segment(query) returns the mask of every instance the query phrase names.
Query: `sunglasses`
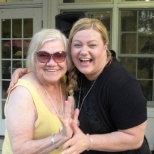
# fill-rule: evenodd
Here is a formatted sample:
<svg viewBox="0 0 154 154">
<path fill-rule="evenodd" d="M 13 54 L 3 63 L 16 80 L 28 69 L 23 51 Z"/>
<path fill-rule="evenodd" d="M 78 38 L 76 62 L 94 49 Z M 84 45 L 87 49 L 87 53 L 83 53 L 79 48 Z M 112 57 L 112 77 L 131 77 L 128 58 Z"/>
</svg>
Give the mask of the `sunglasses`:
<svg viewBox="0 0 154 154">
<path fill-rule="evenodd" d="M 66 57 L 66 52 L 62 51 L 59 51 L 52 54 L 50 54 L 44 51 L 38 51 L 40 52 L 36 52 L 36 54 L 38 61 L 42 63 L 46 63 L 50 61 L 51 58 L 51 56 L 56 63 L 61 63 L 65 61 Z"/>
</svg>

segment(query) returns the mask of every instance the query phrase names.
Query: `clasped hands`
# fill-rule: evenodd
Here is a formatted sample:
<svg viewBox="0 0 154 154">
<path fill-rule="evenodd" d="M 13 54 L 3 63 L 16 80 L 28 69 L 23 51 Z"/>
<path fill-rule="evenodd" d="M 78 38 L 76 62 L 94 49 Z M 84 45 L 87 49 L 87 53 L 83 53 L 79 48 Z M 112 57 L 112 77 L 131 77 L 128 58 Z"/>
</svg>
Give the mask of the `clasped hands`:
<svg viewBox="0 0 154 154">
<path fill-rule="evenodd" d="M 62 146 L 63 152 L 60 154 L 77 154 L 81 153 L 89 148 L 90 143 L 91 144 L 88 136 L 82 132 L 78 126 L 78 123 L 79 109 L 75 109 L 72 117 L 71 112 L 72 107 L 71 106 L 74 100 L 72 96 L 69 96 L 67 101 L 65 101 L 65 115 L 58 116 L 63 124 L 63 128 L 60 132 L 65 139 L 65 141 L 63 145 Z"/>
</svg>

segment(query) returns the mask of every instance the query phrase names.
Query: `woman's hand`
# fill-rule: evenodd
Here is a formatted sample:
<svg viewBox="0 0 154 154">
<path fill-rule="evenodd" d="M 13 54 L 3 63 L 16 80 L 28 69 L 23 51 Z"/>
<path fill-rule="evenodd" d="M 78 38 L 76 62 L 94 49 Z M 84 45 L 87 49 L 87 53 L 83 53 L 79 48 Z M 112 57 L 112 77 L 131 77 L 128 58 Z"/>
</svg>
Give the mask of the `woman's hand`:
<svg viewBox="0 0 154 154">
<path fill-rule="evenodd" d="M 68 140 L 68 141 L 63 144 L 63 149 L 64 149 L 62 153 L 60 154 L 77 154 L 81 153 L 86 150 L 89 149 L 89 148 L 91 144 L 90 138 L 89 136 L 84 134 L 80 129 L 78 126 L 78 123 L 77 118 L 74 118 L 72 122 L 72 126 L 73 132 L 74 133 L 73 137 Z M 78 117 L 79 113 L 79 112 L 78 110 L 78 114 L 77 116 L 75 115 L 73 116 Z"/>
<path fill-rule="evenodd" d="M 61 131 L 60 130 L 60 134 L 62 137 L 61 142 L 63 142 L 63 143 L 70 139 L 70 137 L 71 139 L 74 133 L 73 130 L 72 125 L 76 125 L 77 127 L 78 121 L 79 110 L 77 108 L 74 112 L 73 117 L 72 116 L 72 106 L 74 103 L 74 101 L 73 96 L 69 96 L 67 101 L 65 101 L 64 112 L 64 114 L 63 115 L 59 115 L 59 117 L 63 125 L 63 127 Z M 60 145 L 59 141 L 56 146 L 58 147 L 58 145 Z"/>
<path fill-rule="evenodd" d="M 9 91 L 15 84 L 18 80 L 19 78 L 28 73 L 28 69 L 24 68 L 19 68 L 15 70 L 12 75 L 10 84 L 7 91 Z"/>
</svg>

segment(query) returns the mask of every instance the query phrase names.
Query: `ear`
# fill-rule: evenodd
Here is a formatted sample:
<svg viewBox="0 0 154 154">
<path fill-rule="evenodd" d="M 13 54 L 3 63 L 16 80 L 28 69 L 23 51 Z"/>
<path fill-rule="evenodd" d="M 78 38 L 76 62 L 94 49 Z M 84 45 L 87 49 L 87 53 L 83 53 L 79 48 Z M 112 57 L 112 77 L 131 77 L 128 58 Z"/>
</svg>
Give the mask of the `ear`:
<svg viewBox="0 0 154 154">
<path fill-rule="evenodd" d="M 107 51 L 108 47 L 108 43 L 105 44 L 105 48 Z"/>
<path fill-rule="evenodd" d="M 108 48 L 109 43 L 106 43 L 106 44 Z"/>
</svg>

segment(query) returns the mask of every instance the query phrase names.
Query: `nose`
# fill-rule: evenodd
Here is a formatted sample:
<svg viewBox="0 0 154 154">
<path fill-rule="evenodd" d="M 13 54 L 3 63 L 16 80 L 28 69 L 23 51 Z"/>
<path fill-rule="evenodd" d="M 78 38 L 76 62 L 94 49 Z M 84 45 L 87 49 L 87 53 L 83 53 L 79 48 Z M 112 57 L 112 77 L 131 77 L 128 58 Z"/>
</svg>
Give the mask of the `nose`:
<svg viewBox="0 0 154 154">
<path fill-rule="evenodd" d="M 47 65 L 52 65 L 56 63 L 52 55 L 51 54 L 46 64 Z"/>
<path fill-rule="evenodd" d="M 88 48 L 85 46 L 84 45 L 81 49 L 80 53 L 83 54 L 83 55 L 88 53 Z"/>
</svg>

